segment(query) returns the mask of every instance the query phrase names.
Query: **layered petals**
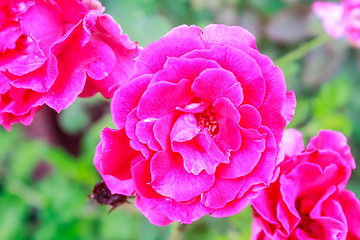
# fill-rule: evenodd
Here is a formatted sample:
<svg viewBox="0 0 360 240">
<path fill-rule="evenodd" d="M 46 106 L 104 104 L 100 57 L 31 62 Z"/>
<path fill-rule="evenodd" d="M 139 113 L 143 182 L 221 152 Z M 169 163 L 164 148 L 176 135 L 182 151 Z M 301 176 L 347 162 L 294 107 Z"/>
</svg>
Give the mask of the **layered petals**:
<svg viewBox="0 0 360 240">
<path fill-rule="evenodd" d="M 300 133 L 295 130 L 288 129 L 281 144 L 290 148 L 285 154 L 285 159 L 280 164 L 280 175 L 275 182 L 271 183 L 269 187 L 261 191 L 259 196 L 252 200 L 256 228 L 251 237 L 255 239 L 336 239 L 360 239 L 355 230 L 358 226 L 359 221 L 358 210 L 359 201 L 352 192 L 344 189 L 348 179 L 346 173 L 354 167 L 348 163 L 352 157 L 349 151 L 346 139 L 341 133 L 324 129 L 315 137 L 311 139 L 305 151 Z M 351 204 L 353 212 L 348 211 Z M 300 146 L 294 146 L 296 142 Z"/>
<path fill-rule="evenodd" d="M 135 71 L 130 81 L 115 92 L 111 107 L 114 124 L 122 131 L 121 138 L 126 134 L 126 147 L 130 146 L 138 155 L 125 155 L 106 148 L 101 148 L 106 152 L 118 155 L 119 166 L 114 164 L 115 172 L 107 172 L 116 177 L 117 171 L 130 173 L 134 188 L 137 208 L 154 224 L 163 226 L 175 221 L 189 224 L 207 214 L 216 217 L 227 217 L 241 212 L 258 193 L 278 178 L 279 170 L 277 166 L 282 132 L 293 116 L 296 102 L 294 92 L 286 92 L 285 82 L 281 70 L 274 66 L 271 60 L 259 52 L 255 44 L 255 37 L 248 31 L 240 27 L 230 27 L 223 25 L 209 25 L 203 30 L 196 26 L 183 25 L 173 29 L 158 41 L 149 44 L 135 60 Z M 118 147 L 114 145 L 106 145 L 110 148 L 126 149 L 120 142 Z M 111 161 L 104 167 L 111 166 Z M 121 166 L 126 162 L 129 166 Z M 119 173 L 119 177 L 126 177 Z"/>
<path fill-rule="evenodd" d="M 99 1 L 58 0 L 54 1 L 36 0 L 20 0 L 18 1 L 4 1 L 0 7 L 0 73 L 11 80 L 6 83 L 1 80 L 0 95 L 8 95 L 1 97 L 1 105 L 8 105 L 8 107 L 0 109 L 0 124 L 10 130 L 12 124 L 18 122 L 29 125 L 35 113 L 45 104 L 59 112 L 73 103 L 77 97 L 89 97 L 99 92 L 106 98 L 111 98 L 118 87 L 125 83 L 133 72 L 134 58 L 139 54 L 140 50 L 136 43 L 131 41 L 127 35 L 123 33 L 120 27 L 111 16 L 103 13 L 104 9 Z M 26 90 L 28 95 L 41 95 L 41 101 L 31 101 L 25 102 L 27 112 L 10 110 L 23 108 L 24 100 L 17 97 L 12 92 Z"/>
</svg>

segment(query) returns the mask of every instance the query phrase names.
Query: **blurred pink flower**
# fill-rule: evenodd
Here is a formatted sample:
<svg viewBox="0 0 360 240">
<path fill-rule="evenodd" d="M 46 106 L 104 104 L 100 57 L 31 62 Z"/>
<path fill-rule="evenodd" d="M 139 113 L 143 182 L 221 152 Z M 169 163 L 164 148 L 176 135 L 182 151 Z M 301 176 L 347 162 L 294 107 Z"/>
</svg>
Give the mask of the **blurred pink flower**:
<svg viewBox="0 0 360 240">
<path fill-rule="evenodd" d="M 50 1 L 40 0 L 2 0 L 0 5 L 0 124 L 9 130 L 12 124 L 19 122 L 26 125 L 30 124 L 36 111 L 45 104 L 59 112 L 69 106 L 78 96 L 87 97 L 91 96 L 98 92 L 107 98 L 111 97 L 116 89 L 132 74 L 134 62 L 133 58 L 137 56 L 139 51 L 136 43 L 132 42 L 126 34 L 122 34 L 122 30 L 112 17 L 102 13 L 104 9 L 99 1 L 91 0 L 54 0 Z"/>
<path fill-rule="evenodd" d="M 294 92 L 287 92 L 283 73 L 269 58 L 258 51 L 255 44 L 255 37 L 248 31 L 238 26 L 210 25 L 202 31 L 199 27 L 183 25 L 175 28 L 159 40 L 148 45 L 136 59 L 134 76 L 127 85 L 122 86 L 115 93 L 111 105 L 113 120 L 119 130 L 104 129 L 101 134 L 101 140 L 96 151 L 94 162 L 112 193 L 130 195 L 137 194 L 136 204 L 138 208 L 154 225 L 165 225 L 174 221 L 190 223 L 209 213 L 212 217 L 225 217 L 239 213 L 260 190 L 268 185 L 276 176 L 276 160 L 278 153 L 278 148 L 284 128 L 294 114 L 296 102 Z"/>
<path fill-rule="evenodd" d="M 293 130 L 285 130 L 283 144 L 285 149 L 293 149 L 285 155 L 285 159 L 280 165 L 280 174 L 277 180 L 271 184 L 269 188 L 262 190 L 260 195 L 251 201 L 254 211 L 254 220 L 252 239 L 262 240 L 267 239 L 360 239 L 360 202 L 353 193 L 344 189 L 351 174 L 351 170 L 355 168 L 355 162 L 352 156 L 345 136 L 338 132 L 327 130 L 320 131 L 318 135 L 310 140 L 306 150 L 302 151 L 303 142 L 299 140 L 300 134 Z M 299 148 L 294 147 L 297 141 Z"/>
<path fill-rule="evenodd" d="M 330 2 L 321 2 L 323 1 L 314 2 L 313 7 L 313 12 L 322 20 L 323 26 L 325 30 L 328 34 L 334 38 L 338 38 L 345 37 L 349 40 L 350 44 L 355 47 L 360 48 L 360 0 L 342 0 L 341 4 Z"/>
</svg>

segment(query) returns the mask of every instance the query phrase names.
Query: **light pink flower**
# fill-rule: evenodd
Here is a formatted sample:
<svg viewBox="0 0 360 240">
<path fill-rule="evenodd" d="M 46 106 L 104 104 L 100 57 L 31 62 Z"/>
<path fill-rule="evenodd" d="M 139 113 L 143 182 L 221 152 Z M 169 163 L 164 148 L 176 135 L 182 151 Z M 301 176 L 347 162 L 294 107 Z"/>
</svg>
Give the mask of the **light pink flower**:
<svg viewBox="0 0 360 240">
<path fill-rule="evenodd" d="M 302 143 L 293 129 L 283 136 L 288 137 L 283 143 L 285 149 L 289 148 L 293 150 L 285 154 L 285 159 L 280 165 L 280 174 L 277 180 L 271 184 L 269 188 L 262 190 L 259 196 L 251 201 L 254 211 L 254 220 L 252 239 L 262 240 L 267 239 L 360 239 L 360 203 L 353 193 L 344 189 L 351 174 L 351 170 L 355 168 L 355 162 L 352 156 L 345 136 L 338 132 L 327 130 L 320 131 L 318 135 L 310 140 L 306 150 L 299 153 Z M 294 148 L 294 142 L 298 143 L 299 148 Z"/>
<path fill-rule="evenodd" d="M 126 34 L 122 34 L 122 30 L 112 17 L 102 13 L 104 9 L 98 1 L 92 0 L 81 1 L 77 0 L 2 0 L 0 4 L 0 124 L 9 130 L 12 124 L 20 122 L 26 125 L 30 124 L 36 111 L 45 104 L 59 112 L 69 106 L 78 96 L 87 97 L 99 92 L 107 98 L 111 97 L 118 86 L 125 82 L 133 71 L 134 59 L 138 54 L 139 50 L 136 43 L 132 42 Z"/>
<path fill-rule="evenodd" d="M 258 51 L 255 44 L 255 37 L 248 31 L 238 26 L 210 25 L 202 31 L 199 27 L 183 25 L 175 28 L 159 40 L 148 45 L 136 59 L 134 76 L 127 85 L 122 86 L 115 92 L 111 107 L 114 122 L 119 130 L 104 129 L 101 135 L 101 140 L 97 148 L 94 163 L 112 192 L 126 195 L 137 194 L 136 204 L 139 210 L 155 225 L 166 225 L 173 221 L 190 223 L 207 214 L 216 217 L 230 216 L 240 212 L 261 189 L 269 185 L 274 176 L 278 148 L 284 128 L 294 113 L 296 102 L 294 92 L 287 92 L 283 73 L 269 58 Z"/>
<path fill-rule="evenodd" d="M 354 47 L 360 48 L 360 0 L 342 0 L 341 4 L 330 2 L 326 2 L 318 1 L 313 4 L 313 11 L 322 21 L 323 26 L 325 30 L 328 34 L 334 38 L 346 37 L 349 41 Z"/>
</svg>

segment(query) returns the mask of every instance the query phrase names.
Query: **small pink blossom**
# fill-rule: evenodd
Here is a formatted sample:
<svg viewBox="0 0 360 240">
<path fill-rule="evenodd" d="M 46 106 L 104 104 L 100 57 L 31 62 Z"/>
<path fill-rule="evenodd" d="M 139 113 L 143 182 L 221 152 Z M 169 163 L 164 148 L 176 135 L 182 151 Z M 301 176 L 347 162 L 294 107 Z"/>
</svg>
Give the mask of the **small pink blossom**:
<svg viewBox="0 0 360 240">
<path fill-rule="evenodd" d="M 249 31 L 237 26 L 209 25 L 202 31 L 199 27 L 183 25 L 175 28 L 159 40 L 148 45 L 136 59 L 134 76 L 129 83 L 119 88 L 115 93 L 111 105 L 113 120 L 118 129 L 105 128 L 101 134 L 101 139 L 95 154 L 94 163 L 110 190 L 114 193 L 137 196 L 136 207 L 154 224 L 162 226 L 173 222 L 190 223 L 209 213 L 212 217 L 225 217 L 239 213 L 260 190 L 270 184 L 277 174 L 276 163 L 279 145 L 284 128 L 293 116 L 296 102 L 294 92 L 287 92 L 283 73 L 269 58 L 258 51 L 255 44 L 255 38 Z"/>
<path fill-rule="evenodd" d="M 85 97 L 91 96 L 98 92 L 107 98 L 111 97 L 116 89 L 132 74 L 134 62 L 133 58 L 137 56 L 139 52 L 138 48 L 121 29 L 111 16 L 102 13 L 104 9 L 99 1 L 93 0 L 50 0 L 2 0 L 0 4 L 0 124 L 9 130 L 12 124 L 19 122 L 25 125 L 30 124 L 35 113 L 45 104 L 59 112 L 69 106 L 78 96 Z"/>
<path fill-rule="evenodd" d="M 274 239 L 360 239 L 360 202 L 351 191 L 344 189 L 351 174 L 351 170 L 355 168 L 355 162 L 352 156 L 345 136 L 338 132 L 327 130 L 320 131 L 318 135 L 310 140 L 306 150 L 299 152 L 303 143 L 299 138 L 300 134 L 293 130 L 285 130 L 283 144 L 285 149 L 293 149 L 285 155 L 285 159 L 280 165 L 280 174 L 277 180 L 271 184 L 269 188 L 262 190 L 259 196 L 251 201 L 254 211 L 254 219 L 252 238 L 257 240 Z M 293 147 L 298 143 L 299 148 Z"/>
<path fill-rule="evenodd" d="M 326 2 L 318 1 L 313 4 L 313 11 L 322 21 L 323 26 L 325 30 L 328 34 L 334 38 L 346 37 L 349 41 L 354 47 L 360 48 L 360 0 L 342 0 L 341 4 L 330 2 Z"/>
</svg>

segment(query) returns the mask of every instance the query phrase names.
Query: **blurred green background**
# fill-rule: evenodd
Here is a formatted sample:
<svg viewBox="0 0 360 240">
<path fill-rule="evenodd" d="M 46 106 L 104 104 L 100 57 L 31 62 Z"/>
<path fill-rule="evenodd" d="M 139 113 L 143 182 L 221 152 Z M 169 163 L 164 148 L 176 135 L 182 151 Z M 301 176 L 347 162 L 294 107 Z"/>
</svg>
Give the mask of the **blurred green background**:
<svg viewBox="0 0 360 240">
<path fill-rule="evenodd" d="M 65 110 L 58 116 L 51 110 L 45 108 L 36 115 L 35 120 L 30 127 L 15 126 L 10 133 L 0 128 L 0 239 L 93 239 L 156 240 L 167 239 L 175 226 L 161 227 L 152 226 L 135 208 L 133 203 L 125 204 L 107 215 L 108 207 L 94 204 L 87 198 L 95 183 L 101 180 L 92 163 L 95 147 L 99 140 L 99 133 L 106 126 L 113 126 L 109 110 L 109 102 L 98 96 L 90 99 L 79 99 L 69 108 Z M 274 61 L 317 36 L 324 34 L 319 20 L 312 15 L 310 10 L 311 0 L 177 0 L 103 0 L 107 13 L 111 14 L 121 25 L 125 33 L 144 47 L 149 43 L 158 39 L 173 27 L 182 24 L 194 24 L 203 27 L 210 23 L 223 23 L 229 25 L 240 25 L 250 30 L 257 38 L 257 44 L 261 52 L 270 56 Z M 319 130 L 324 128 L 342 131 L 347 136 L 354 156 L 359 166 L 360 141 L 360 51 L 348 47 L 344 40 L 331 40 L 294 62 L 282 64 L 288 87 L 296 92 L 298 104 L 295 116 L 289 127 L 294 127 L 302 131 L 306 140 L 316 135 Z M 226 219 L 215 219 L 207 216 L 193 224 L 185 227 L 183 238 L 217 240 L 250 239 L 251 211 L 248 207 L 240 214 Z M 359 168 L 354 171 L 348 187 L 360 198 L 360 172 Z"/>
</svg>

